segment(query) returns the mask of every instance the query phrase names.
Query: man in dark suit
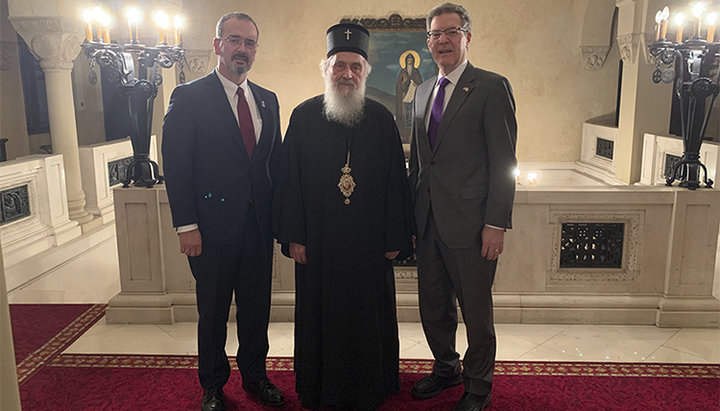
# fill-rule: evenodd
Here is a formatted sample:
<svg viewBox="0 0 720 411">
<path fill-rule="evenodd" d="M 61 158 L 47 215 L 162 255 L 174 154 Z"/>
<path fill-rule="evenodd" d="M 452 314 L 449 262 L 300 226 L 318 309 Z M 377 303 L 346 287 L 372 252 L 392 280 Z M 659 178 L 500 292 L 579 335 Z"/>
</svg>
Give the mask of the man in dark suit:
<svg viewBox="0 0 720 411">
<path fill-rule="evenodd" d="M 218 59 L 217 69 L 205 77 L 178 87 L 173 92 L 163 128 L 163 156 L 168 196 L 174 225 L 178 233 L 181 253 L 186 254 L 195 280 L 199 318 L 198 327 L 199 379 L 204 390 L 202 410 L 223 410 L 224 404 L 222 388 L 229 378 L 230 366 L 225 351 L 228 315 L 234 292 L 237 313 L 236 318 L 239 344 L 237 361 L 245 390 L 259 398 L 265 405 L 280 406 L 285 402 L 282 394 L 266 377 L 265 361 L 269 345 L 267 335 L 270 308 L 272 245 L 271 214 L 276 158 L 281 142 L 278 100 L 275 94 L 247 80 L 247 73 L 254 62 L 258 44 L 259 30 L 251 17 L 242 13 L 229 13 L 219 20 L 213 45 Z"/>
<path fill-rule="evenodd" d="M 455 410 L 482 410 L 489 404 L 495 357 L 495 338 L 491 292 L 498 256 L 503 250 L 504 231 L 510 228 L 515 186 L 514 180 L 516 135 L 515 105 L 509 82 L 500 75 L 473 67 L 466 59 L 466 52 L 471 39 L 471 22 L 467 11 L 460 5 L 446 3 L 432 9 L 427 19 L 428 35 L 427 43 L 439 68 L 439 76 L 423 83 L 416 91 L 410 162 L 410 184 L 414 195 L 417 232 L 418 282 L 421 319 L 428 343 L 435 358 L 433 372 L 415 384 L 412 394 L 418 398 L 429 398 L 464 381 L 465 391 Z M 459 303 L 467 330 L 468 346 L 462 368 L 455 347 L 457 321 L 456 297 Z"/>
</svg>

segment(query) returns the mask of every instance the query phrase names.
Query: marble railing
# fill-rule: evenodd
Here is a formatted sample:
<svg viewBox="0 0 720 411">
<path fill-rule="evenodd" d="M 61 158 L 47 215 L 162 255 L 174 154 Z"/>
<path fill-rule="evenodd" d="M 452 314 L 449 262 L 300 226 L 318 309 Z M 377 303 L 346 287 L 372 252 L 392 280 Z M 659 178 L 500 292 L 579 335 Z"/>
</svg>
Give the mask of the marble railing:
<svg viewBox="0 0 720 411">
<path fill-rule="evenodd" d="M 683 154 L 683 140 L 678 137 L 670 137 L 645 133 L 643 143 L 643 154 L 640 185 L 665 185 L 666 180 L 666 176 L 670 174 L 675 163 L 681 159 Z M 720 161 L 720 148 L 717 142 L 711 141 L 704 141 L 700 150 L 700 160 L 707 168 L 709 178 L 716 182 L 718 181 L 717 168 Z"/>
<path fill-rule="evenodd" d="M 69 219 L 63 161 L 62 155 L 33 155 L 0 164 L 0 203 L 2 219 L 0 223 L 0 238 L 6 272 L 7 288 L 11 289 L 28 280 L 11 268 L 15 265 L 53 247 L 59 246 L 81 235 L 81 228 L 77 223 Z"/>
<path fill-rule="evenodd" d="M 580 162 L 584 164 L 592 166 L 611 175 L 615 175 L 614 156 L 614 147 L 618 132 L 617 127 L 613 127 L 595 124 L 587 122 L 583 124 L 583 131 Z"/>
<path fill-rule="evenodd" d="M 111 189 L 121 183 L 125 176 L 127 167 L 132 159 L 133 152 L 130 138 L 79 147 L 79 151 L 82 181 L 82 185 L 86 198 L 85 210 L 89 213 L 100 217 L 104 223 L 114 220 L 114 214 L 113 201 Z M 150 155 L 151 160 L 158 161 L 157 142 L 156 136 L 151 136 Z"/>
<path fill-rule="evenodd" d="M 518 187 L 513 214 L 514 229 L 507 232 L 505 251 L 501 257 L 494 286 L 495 317 L 498 322 L 537 323 L 652 324 L 665 327 L 716 327 L 720 325 L 720 303 L 712 294 L 718 280 L 714 270 L 720 220 L 720 190 L 691 191 L 674 187 L 603 186 Z M 171 225 L 170 212 L 164 187 L 115 190 L 116 225 L 122 292 L 108 302 L 107 320 L 116 323 L 167 323 L 196 320 L 194 283 L 185 257 L 179 253 L 177 236 Z M 276 251 L 273 270 L 272 321 L 292 321 L 294 302 L 294 264 Z M 418 321 L 417 274 L 413 267 L 396 268 L 398 317 L 400 321 Z M 602 261 L 600 265 L 585 264 L 592 259 Z M 575 251 L 571 243 L 587 245 Z M 608 253 L 586 252 L 608 248 Z"/>
</svg>

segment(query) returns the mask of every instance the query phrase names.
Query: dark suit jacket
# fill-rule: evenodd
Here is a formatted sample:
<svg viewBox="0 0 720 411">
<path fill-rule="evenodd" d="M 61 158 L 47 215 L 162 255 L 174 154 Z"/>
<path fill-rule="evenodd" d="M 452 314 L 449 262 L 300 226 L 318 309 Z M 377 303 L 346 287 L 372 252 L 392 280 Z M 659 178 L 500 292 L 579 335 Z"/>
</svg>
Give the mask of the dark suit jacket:
<svg viewBox="0 0 720 411">
<path fill-rule="evenodd" d="M 164 171 L 174 227 L 197 223 L 204 243 L 217 244 L 237 244 L 242 242 L 246 218 L 250 202 L 254 202 L 262 240 L 271 240 L 271 216 L 274 180 L 281 140 L 278 99 L 273 92 L 248 82 L 262 118 L 262 131 L 251 160 L 248 156 L 238 124 L 217 74 L 214 72 L 202 78 L 178 87 L 173 91 L 163 126 L 163 142 L 162 147 Z"/>
<path fill-rule="evenodd" d="M 477 68 L 468 63 L 457 84 L 442 117 L 434 149 L 430 147 L 425 124 L 425 117 L 437 77 L 433 77 L 418 87 L 415 98 L 410 161 L 410 182 L 415 201 L 415 216 L 419 238 L 424 235 L 428 212 L 431 205 L 440 236 L 447 245 L 454 248 L 465 248 L 479 243 L 481 230 L 485 224 L 511 229 L 511 217 L 515 188 L 515 180 L 513 173 L 517 163 L 515 152 L 517 129 L 514 98 L 508 80 L 500 75 Z"/>
</svg>

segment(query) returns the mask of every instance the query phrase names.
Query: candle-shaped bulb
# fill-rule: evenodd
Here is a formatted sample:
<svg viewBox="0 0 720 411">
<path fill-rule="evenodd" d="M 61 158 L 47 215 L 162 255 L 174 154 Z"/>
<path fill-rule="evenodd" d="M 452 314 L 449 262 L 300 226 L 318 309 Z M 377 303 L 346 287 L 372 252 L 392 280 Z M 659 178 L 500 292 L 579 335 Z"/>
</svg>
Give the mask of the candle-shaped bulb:
<svg viewBox="0 0 720 411">
<path fill-rule="evenodd" d="M 673 23 L 676 27 L 676 43 L 679 43 L 683 41 L 683 27 L 685 20 L 685 16 L 681 13 L 677 13 L 673 18 Z"/>
<path fill-rule="evenodd" d="M 130 37 L 130 41 L 133 42 L 139 39 L 138 30 L 138 26 L 142 18 L 142 12 L 138 8 L 134 7 L 129 7 L 125 9 L 125 15 L 127 19 L 128 23 Z"/>
<path fill-rule="evenodd" d="M 93 13 L 91 9 L 87 8 L 82 11 L 81 15 L 86 24 L 86 40 L 89 42 L 93 42 L 92 24 L 94 20 Z"/>
<path fill-rule="evenodd" d="M 700 19 L 702 16 L 706 6 L 705 3 L 701 2 L 697 2 L 693 4 L 691 9 L 692 15 L 696 18 Z"/>
<path fill-rule="evenodd" d="M 708 26 L 707 31 L 706 42 L 710 43 L 714 42 L 714 34 L 716 29 L 716 25 L 718 20 L 718 12 L 711 12 L 706 18 L 706 23 Z"/>
<path fill-rule="evenodd" d="M 166 43 L 165 34 L 170 24 L 169 17 L 164 11 L 160 10 L 155 10 L 152 15 L 154 23 L 158 28 L 159 34 L 159 43 Z"/>
<path fill-rule="evenodd" d="M 93 22 L 94 18 L 92 9 L 84 9 L 81 14 L 82 18 L 85 22 L 89 24 Z"/>
<path fill-rule="evenodd" d="M 668 7 L 664 7 L 661 13 L 662 21 L 661 19 L 660 27 L 660 31 L 659 38 L 666 39 L 667 29 L 669 16 L 670 14 L 669 9 Z"/>
<path fill-rule="evenodd" d="M 102 41 L 103 37 L 102 28 L 102 22 L 101 24 L 102 17 L 105 13 L 104 12 L 99 6 L 95 6 L 92 10 L 92 14 L 94 22 L 97 23 L 97 39 L 98 41 Z"/>
<path fill-rule="evenodd" d="M 716 12 L 712 12 L 708 14 L 706 18 L 706 24 L 709 25 L 716 25 L 718 21 L 718 13 Z"/>
<path fill-rule="evenodd" d="M 107 13 L 102 11 L 98 18 L 99 24 L 102 28 L 103 33 L 102 38 L 103 43 L 110 43 L 110 28 L 112 21 L 112 17 Z"/>
<path fill-rule="evenodd" d="M 537 172 L 531 171 L 532 172 L 528 172 L 527 177 L 529 184 L 534 185 L 536 184 L 538 176 Z"/>
<path fill-rule="evenodd" d="M 685 21 L 685 17 L 683 13 L 678 13 L 673 16 L 673 25 L 676 27 L 681 27 L 684 25 Z"/>
<path fill-rule="evenodd" d="M 186 21 L 183 15 L 175 15 L 173 20 L 175 33 L 175 39 L 174 43 L 179 45 L 182 41 L 181 40 L 181 30 L 185 29 Z"/>
<path fill-rule="evenodd" d="M 661 32 L 661 23 L 663 19 L 662 16 L 662 11 L 658 10 L 655 16 L 656 28 L 656 32 L 655 41 L 659 40 Z"/>
<path fill-rule="evenodd" d="M 663 15 L 662 11 L 658 10 L 655 16 L 655 21 L 658 25 L 659 24 L 661 23 L 663 19 Z"/>
<path fill-rule="evenodd" d="M 142 13 L 138 8 L 134 7 L 128 7 L 125 11 L 125 15 L 128 21 L 129 26 L 130 25 L 134 25 L 139 23 L 142 19 Z"/>
</svg>

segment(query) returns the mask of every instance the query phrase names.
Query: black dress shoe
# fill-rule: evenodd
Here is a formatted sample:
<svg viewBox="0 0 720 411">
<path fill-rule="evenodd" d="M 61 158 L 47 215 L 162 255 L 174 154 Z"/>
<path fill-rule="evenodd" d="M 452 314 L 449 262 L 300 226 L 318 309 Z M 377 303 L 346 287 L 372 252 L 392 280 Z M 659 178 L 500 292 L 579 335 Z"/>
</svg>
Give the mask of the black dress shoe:
<svg viewBox="0 0 720 411">
<path fill-rule="evenodd" d="M 223 397 L 223 392 L 221 387 L 214 387 L 212 388 L 204 389 L 204 393 L 201 406 L 201 411 L 224 411 L 225 407 Z"/>
<path fill-rule="evenodd" d="M 438 395 L 445 389 L 459 385 L 462 381 L 462 375 L 459 374 L 451 377 L 442 377 L 433 372 L 420 380 L 413 386 L 412 394 L 415 398 L 422 399 L 427 399 Z"/>
<path fill-rule="evenodd" d="M 269 379 L 265 378 L 257 382 L 249 383 L 243 382 L 242 387 L 245 390 L 249 393 L 257 397 L 263 404 L 274 407 L 278 407 L 284 404 L 284 398 L 282 393 Z"/>
<path fill-rule="evenodd" d="M 454 411 L 479 411 L 483 410 L 490 405 L 491 399 L 492 398 L 490 393 L 484 396 L 467 392 L 465 392 L 457 404 L 454 408 Z"/>
</svg>

